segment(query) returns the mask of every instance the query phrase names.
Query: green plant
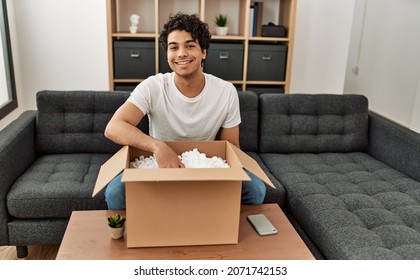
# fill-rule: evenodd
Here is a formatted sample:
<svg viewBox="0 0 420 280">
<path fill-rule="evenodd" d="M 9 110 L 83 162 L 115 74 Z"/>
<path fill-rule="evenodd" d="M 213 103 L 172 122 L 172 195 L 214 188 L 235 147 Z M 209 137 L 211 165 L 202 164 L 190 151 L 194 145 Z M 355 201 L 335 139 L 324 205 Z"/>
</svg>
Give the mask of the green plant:
<svg viewBox="0 0 420 280">
<path fill-rule="evenodd" d="M 125 217 L 121 216 L 117 213 L 113 216 L 109 216 L 108 219 L 108 225 L 113 228 L 118 228 L 123 226 L 126 220 Z"/>
<path fill-rule="evenodd" d="M 215 24 L 220 27 L 225 27 L 227 24 L 227 15 L 224 15 L 220 14 L 215 17 Z"/>
</svg>

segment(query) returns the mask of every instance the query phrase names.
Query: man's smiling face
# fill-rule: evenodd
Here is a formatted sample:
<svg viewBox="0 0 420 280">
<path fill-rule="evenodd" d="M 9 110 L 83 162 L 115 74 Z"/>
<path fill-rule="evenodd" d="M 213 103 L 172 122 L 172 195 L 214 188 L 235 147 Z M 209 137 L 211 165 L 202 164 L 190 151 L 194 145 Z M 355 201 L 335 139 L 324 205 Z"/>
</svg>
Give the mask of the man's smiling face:
<svg viewBox="0 0 420 280">
<path fill-rule="evenodd" d="M 203 59 L 205 59 L 206 55 L 206 50 L 202 50 L 197 40 L 193 40 L 191 33 L 184 31 L 179 30 L 175 30 L 168 34 L 168 47 L 167 52 L 168 62 L 171 69 L 178 75 L 185 77 L 193 76 L 198 73 L 202 72 L 201 64 Z"/>
</svg>

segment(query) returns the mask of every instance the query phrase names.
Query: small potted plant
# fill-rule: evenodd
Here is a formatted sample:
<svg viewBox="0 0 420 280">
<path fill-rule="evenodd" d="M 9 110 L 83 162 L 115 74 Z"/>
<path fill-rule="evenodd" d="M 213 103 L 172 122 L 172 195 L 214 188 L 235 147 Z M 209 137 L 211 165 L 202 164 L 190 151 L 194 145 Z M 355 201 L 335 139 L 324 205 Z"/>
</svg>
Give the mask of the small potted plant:
<svg viewBox="0 0 420 280">
<path fill-rule="evenodd" d="M 113 239 L 121 239 L 124 233 L 126 217 L 121 216 L 117 213 L 113 216 L 109 216 L 108 219 L 108 223 L 110 234 Z"/>
<path fill-rule="evenodd" d="M 218 14 L 215 18 L 216 30 L 216 34 L 218 35 L 222 35 L 222 36 L 227 34 L 228 30 L 227 23 L 227 15 Z"/>
</svg>

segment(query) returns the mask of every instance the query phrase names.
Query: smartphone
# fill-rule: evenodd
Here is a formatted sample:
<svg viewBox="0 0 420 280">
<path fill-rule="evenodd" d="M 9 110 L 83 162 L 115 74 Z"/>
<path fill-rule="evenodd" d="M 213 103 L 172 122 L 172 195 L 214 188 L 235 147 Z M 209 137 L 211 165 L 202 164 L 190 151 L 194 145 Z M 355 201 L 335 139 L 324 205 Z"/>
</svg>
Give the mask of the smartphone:
<svg viewBox="0 0 420 280">
<path fill-rule="evenodd" d="M 248 220 L 257 232 L 260 235 L 265 236 L 263 235 L 268 235 L 277 234 L 277 230 L 271 223 L 264 214 L 257 214 L 255 215 L 249 215 L 247 218 Z"/>
</svg>

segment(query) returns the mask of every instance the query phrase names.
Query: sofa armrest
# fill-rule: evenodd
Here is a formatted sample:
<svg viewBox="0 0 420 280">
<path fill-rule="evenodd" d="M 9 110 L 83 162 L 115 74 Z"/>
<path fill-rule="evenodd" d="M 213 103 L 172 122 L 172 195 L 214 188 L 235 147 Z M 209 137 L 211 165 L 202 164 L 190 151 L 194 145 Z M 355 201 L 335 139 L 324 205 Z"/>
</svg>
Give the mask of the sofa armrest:
<svg viewBox="0 0 420 280">
<path fill-rule="evenodd" d="M 373 112 L 369 112 L 369 144 L 368 153 L 377 159 L 387 164 L 393 168 L 405 174 L 418 181 L 420 181 L 420 134 L 415 132 Z"/>
<path fill-rule="evenodd" d="M 0 217 L 0 245 L 9 244 L 7 222 L 9 220 L 9 216 L 6 203 L 7 195 L 11 186 L 15 181 L 32 163 L 35 159 L 35 135 L 36 111 L 26 111 L 20 115 L 17 119 L 12 122 L 0 132 Z"/>
</svg>

